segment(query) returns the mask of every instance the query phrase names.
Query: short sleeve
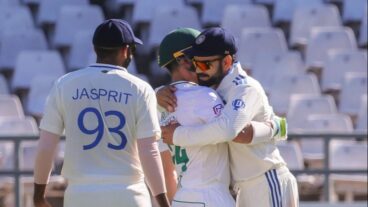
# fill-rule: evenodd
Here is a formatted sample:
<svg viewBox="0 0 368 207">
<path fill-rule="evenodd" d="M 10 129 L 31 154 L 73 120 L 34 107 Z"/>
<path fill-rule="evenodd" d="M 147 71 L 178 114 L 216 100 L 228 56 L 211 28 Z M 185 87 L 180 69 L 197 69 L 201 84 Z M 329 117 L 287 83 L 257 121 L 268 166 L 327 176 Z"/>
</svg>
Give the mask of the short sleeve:
<svg viewBox="0 0 368 207">
<path fill-rule="evenodd" d="M 161 140 L 163 139 L 159 139 L 158 142 L 158 146 L 160 153 L 164 152 L 165 151 L 169 151 L 170 149 L 168 145 Z"/>
<path fill-rule="evenodd" d="M 59 135 L 63 135 L 64 126 L 63 117 L 60 100 L 60 92 L 59 92 L 57 82 L 56 82 L 52 88 L 50 92 L 46 101 L 46 103 L 43 117 L 40 124 L 40 129 Z"/>
<path fill-rule="evenodd" d="M 154 90 L 149 86 L 147 86 L 142 95 L 138 101 L 137 114 L 137 132 L 136 134 L 138 139 L 142 138 L 151 137 L 155 136 L 155 137 L 159 138 L 161 134 L 161 131 L 157 114 L 157 101 Z"/>
</svg>

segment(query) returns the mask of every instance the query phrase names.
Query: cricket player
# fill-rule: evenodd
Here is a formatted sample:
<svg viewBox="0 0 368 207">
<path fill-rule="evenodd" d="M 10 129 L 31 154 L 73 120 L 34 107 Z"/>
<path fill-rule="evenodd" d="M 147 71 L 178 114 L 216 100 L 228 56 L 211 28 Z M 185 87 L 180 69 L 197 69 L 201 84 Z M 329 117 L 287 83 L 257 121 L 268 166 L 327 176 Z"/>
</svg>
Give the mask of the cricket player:
<svg viewBox="0 0 368 207">
<path fill-rule="evenodd" d="M 120 206 L 129 207 L 151 207 L 151 201 L 149 192 L 144 181 L 145 178 L 159 206 L 166 207 L 170 205 L 166 195 L 162 166 L 157 144 L 157 140 L 160 136 L 160 129 L 157 114 L 157 102 L 154 91 L 149 84 L 130 74 L 126 70 L 132 57 L 136 43 L 142 45 L 142 41 L 136 38 L 129 24 L 123 20 L 111 19 L 104 22 L 96 28 L 93 38 L 93 43 L 97 57 L 97 63 L 83 69 L 68 74 L 57 80 L 49 95 L 44 116 L 40 125 L 41 131 L 34 173 L 35 188 L 34 195 L 34 203 L 36 207 L 49 206 L 45 199 L 45 189 L 51 169 L 53 156 L 60 137 L 65 129 L 66 142 L 64 163 L 62 173 L 68 180 L 68 186 L 65 192 L 64 201 L 64 207 L 99 207 L 103 206 L 114 207 Z"/>
<path fill-rule="evenodd" d="M 230 171 L 228 159 L 228 148 L 227 143 L 219 143 L 219 144 L 195 147 L 190 147 L 170 146 L 178 175 L 178 188 L 172 202 L 172 206 L 177 207 L 187 206 L 226 207 L 231 207 L 235 206 L 235 202 L 229 191 L 230 179 Z M 166 125 L 172 122 L 178 122 L 183 125 L 192 126 L 209 122 L 221 114 L 221 111 L 224 106 L 221 99 L 213 89 L 197 85 L 197 77 L 192 62 L 180 51 L 190 46 L 200 32 L 190 28 L 179 28 L 166 35 L 162 41 L 159 48 L 159 65 L 166 68 L 170 72 L 172 79 L 171 85 L 176 87 L 177 106 L 175 112 L 162 111 L 160 125 Z M 169 162 L 173 163 L 170 158 Z"/>
<path fill-rule="evenodd" d="M 205 30 L 198 36 L 189 49 L 183 52 L 193 58 L 200 85 L 210 86 L 215 88 L 226 104 L 220 116 L 213 121 L 204 125 L 187 126 L 176 124 L 171 124 L 165 127 L 161 127 L 164 142 L 183 147 L 197 147 L 212 144 L 217 144 L 231 140 L 243 129 L 244 123 L 257 121 L 264 122 L 273 118 L 274 114 L 263 89 L 259 82 L 247 75 L 241 67 L 240 63 L 235 61 L 235 55 L 237 51 L 234 37 L 222 28 L 216 27 Z M 271 133 L 268 137 L 257 136 L 257 130 L 250 144 L 242 144 L 234 142 L 229 142 L 230 162 L 231 172 L 234 185 L 234 189 L 237 194 L 236 207 L 289 207 L 298 206 L 298 194 L 296 181 L 294 177 L 289 171 L 275 144 L 277 140 L 285 136 L 286 132 L 283 127 L 276 127 L 276 131 Z M 285 124 L 282 120 L 276 123 Z"/>
</svg>

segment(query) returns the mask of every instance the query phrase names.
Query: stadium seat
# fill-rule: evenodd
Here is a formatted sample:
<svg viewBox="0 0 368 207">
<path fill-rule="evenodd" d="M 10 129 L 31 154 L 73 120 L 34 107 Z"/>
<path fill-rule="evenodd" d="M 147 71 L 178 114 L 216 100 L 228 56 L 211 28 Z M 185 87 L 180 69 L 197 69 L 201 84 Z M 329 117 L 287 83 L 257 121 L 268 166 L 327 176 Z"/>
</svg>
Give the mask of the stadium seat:
<svg viewBox="0 0 368 207">
<path fill-rule="evenodd" d="M 335 90 L 340 91 L 342 85 L 344 81 L 345 74 L 348 72 L 367 72 L 367 59 L 366 55 L 363 51 L 353 50 L 329 50 L 328 55 L 325 66 L 322 71 L 322 91 L 326 92 L 327 91 Z"/>
<path fill-rule="evenodd" d="M 171 6 L 163 6 L 156 9 L 154 16 L 151 23 L 147 45 L 150 49 L 158 46 L 162 40 L 162 39 L 166 34 L 175 29 L 179 26 L 182 27 L 189 27 L 201 30 L 201 28 L 196 11 L 190 7 L 184 7 L 179 9 L 175 7 Z"/>
<path fill-rule="evenodd" d="M 63 6 L 60 11 L 56 24 L 55 31 L 55 35 L 53 41 L 53 46 L 58 48 L 65 47 L 70 47 L 74 38 L 75 34 L 80 31 L 86 30 L 89 31 L 94 31 L 96 27 L 104 21 L 104 16 L 102 10 L 99 6 L 94 6 Z"/>
<path fill-rule="evenodd" d="M 0 45 L 0 70 L 8 70 L 12 71 L 14 69 L 17 58 L 19 53 L 24 50 L 47 50 L 47 45 L 46 38 L 41 30 L 29 30 L 28 32 L 4 33 L 2 38 L 2 42 Z"/>
<path fill-rule="evenodd" d="M 142 23 L 150 23 L 152 20 L 154 16 L 157 9 L 158 8 L 163 6 L 161 5 L 170 5 L 179 9 L 181 9 L 185 7 L 184 2 L 181 0 L 160 0 L 152 1 L 140 0 L 136 0 L 135 3 L 133 10 L 133 15 L 132 20 L 135 25 Z"/>
<path fill-rule="evenodd" d="M 345 79 L 341 92 L 340 96 L 340 100 L 339 111 L 343 113 L 345 113 L 354 117 L 355 116 L 359 113 L 362 96 L 367 93 L 367 73 L 356 73 L 352 72 L 350 73 L 346 73 L 345 78 Z"/>
<path fill-rule="evenodd" d="M 293 16 L 294 12 L 297 8 L 302 8 L 309 7 L 318 6 L 323 4 L 323 0 L 275 0 L 273 11 L 273 22 L 276 23 L 286 22 L 290 22 Z"/>
<path fill-rule="evenodd" d="M 38 0 L 40 1 L 39 10 L 37 14 L 37 23 L 39 26 L 46 25 L 53 25 L 55 24 L 60 13 L 61 8 L 66 5 L 77 5 L 81 6 L 85 5 L 85 6 L 89 4 L 89 0 Z"/>
<path fill-rule="evenodd" d="M 362 19 L 362 20 L 359 32 L 359 46 L 363 47 L 367 47 L 368 39 L 367 35 L 368 31 L 367 32 L 368 24 L 367 25 L 368 13 L 366 8 L 365 14 Z"/>
<path fill-rule="evenodd" d="M 0 118 L 15 118 L 24 119 L 24 113 L 22 105 L 19 98 L 17 96 L 13 95 L 0 95 Z"/>
<path fill-rule="evenodd" d="M 312 74 L 297 74 L 293 75 L 283 74 L 285 75 L 276 76 L 274 81 L 270 88 L 269 93 L 269 99 L 272 106 L 274 110 L 277 114 L 284 115 L 286 114 L 289 107 L 290 99 L 291 95 L 296 94 L 303 94 L 320 95 L 320 88 L 316 77 Z"/>
<path fill-rule="evenodd" d="M 290 98 L 289 108 L 287 114 L 288 124 L 288 128 L 290 132 L 296 132 L 304 129 L 306 120 L 309 114 L 337 114 L 337 108 L 332 96 L 328 95 L 320 95 L 298 94 L 293 94 Z"/>
<path fill-rule="evenodd" d="M 221 22 L 221 27 L 222 27 L 230 31 L 235 37 L 238 41 L 240 39 L 242 30 L 246 28 L 256 28 L 261 27 L 261 28 L 265 27 L 266 28 L 271 27 L 270 18 L 267 10 L 264 6 L 258 5 L 248 4 L 243 5 L 227 5 L 224 11 L 224 15 Z"/>
<path fill-rule="evenodd" d="M 352 121 L 349 116 L 342 114 L 311 114 L 307 116 L 307 119 L 304 125 L 304 132 L 311 133 L 321 133 L 319 134 L 328 133 L 353 133 L 353 125 Z M 310 168 L 322 168 L 323 164 L 324 154 L 324 138 L 322 137 L 320 138 L 315 138 L 307 139 L 309 138 L 304 138 L 300 140 L 300 144 L 304 158 Z M 345 140 L 337 139 L 330 142 L 331 143 L 348 143 L 355 142 L 352 140 Z"/>
<path fill-rule="evenodd" d="M 24 118 L 14 117 L 6 117 L 0 116 L 0 136 L 13 135 L 38 135 L 39 133 L 38 126 L 34 118 L 29 116 L 23 117 Z"/>
<path fill-rule="evenodd" d="M 93 31 L 79 31 L 81 32 L 77 32 L 75 36 L 71 45 L 70 51 L 68 59 L 67 64 L 68 71 L 71 71 L 85 67 L 89 64 L 89 55 L 91 52 L 94 53 L 94 49 L 92 43 Z"/>
<path fill-rule="evenodd" d="M 7 83 L 7 81 L 4 76 L 0 74 L 0 95 L 5 94 L 9 94 L 9 89 Z"/>
<path fill-rule="evenodd" d="M 263 54 L 267 53 L 274 54 L 278 53 L 281 54 L 285 53 L 288 50 L 286 41 L 283 33 L 281 29 L 265 28 L 256 28 L 254 29 L 246 29 L 242 30 L 242 35 L 240 40 L 238 44 L 238 51 L 237 55 L 238 59 L 244 68 L 248 69 L 252 69 L 255 60 L 258 54 Z"/>
<path fill-rule="evenodd" d="M 21 0 L 24 4 L 31 5 L 37 5 L 38 6 L 41 2 L 43 0 Z"/>
<path fill-rule="evenodd" d="M 342 14 L 342 18 L 345 23 L 354 22 L 359 22 L 365 17 L 366 19 L 365 11 L 366 13 L 367 7 L 367 0 L 344 0 L 343 3 Z"/>
<path fill-rule="evenodd" d="M 63 64 L 62 59 L 60 55 L 57 51 L 25 51 L 20 54 L 17 61 L 13 77 L 11 86 L 13 90 L 18 90 L 29 89 L 32 81 L 35 77 L 42 75 L 46 75 L 46 74 L 50 76 L 59 77 L 65 74 L 65 68 Z"/>
<path fill-rule="evenodd" d="M 24 6 L 15 6 L 11 7 L 0 7 L 0 43 L 5 41 L 6 40 L 2 40 L 2 35 L 3 37 L 4 33 L 23 32 L 25 33 L 32 29 L 34 29 L 34 25 L 32 16 L 30 11 L 28 7 Z"/>
<path fill-rule="evenodd" d="M 360 131 L 367 132 L 367 118 L 368 120 L 367 113 L 367 94 L 366 94 L 362 96 L 362 98 L 360 108 L 357 121 L 356 130 L 356 131 Z"/>
<path fill-rule="evenodd" d="M 232 4 L 236 5 L 249 4 L 251 3 L 251 0 L 229 0 L 225 1 L 221 0 L 203 0 L 203 5 L 202 9 L 201 22 L 203 26 L 212 25 L 220 25 L 222 19 L 224 14 L 224 10 L 226 6 Z"/>
<path fill-rule="evenodd" d="M 353 143 L 349 144 L 345 143 L 343 144 L 332 144 L 330 152 L 330 163 L 329 168 L 335 170 L 346 170 L 363 169 L 367 170 L 367 143 Z M 367 191 L 367 174 L 355 175 L 343 174 L 334 174 L 330 176 L 330 184 L 331 188 L 330 193 L 331 200 L 336 202 L 339 194 L 345 195 L 345 202 L 353 202 L 354 198 L 354 195 L 361 195 L 366 196 L 368 192 Z"/>
<path fill-rule="evenodd" d="M 315 27 L 337 27 L 341 26 L 341 22 L 338 10 L 335 5 L 315 5 L 317 6 L 301 7 L 296 9 L 293 17 L 291 23 L 290 35 L 289 44 L 293 47 L 301 45 L 302 46 L 307 45 L 309 40 L 311 30 Z"/>
<path fill-rule="evenodd" d="M 40 75 L 33 78 L 30 85 L 30 89 L 26 106 L 26 111 L 30 114 L 36 117 L 41 118 L 43 114 L 47 97 L 49 94 L 50 90 L 52 87 L 55 80 L 60 77 L 54 76 L 44 75 Z"/>
<path fill-rule="evenodd" d="M 11 7 L 15 7 L 20 5 L 20 4 L 19 0 L 0 0 L 0 8 Z"/>
<path fill-rule="evenodd" d="M 270 53 L 261 54 L 257 55 L 255 59 L 253 67 L 251 71 L 252 76 L 256 78 L 262 85 L 266 92 L 270 92 L 269 91 L 275 79 L 275 77 L 287 75 L 302 74 L 304 73 L 304 63 L 300 53 L 296 51 L 291 51 L 284 53 L 268 54 Z"/>
<path fill-rule="evenodd" d="M 356 50 L 357 46 L 356 40 L 353 32 L 350 28 L 332 27 L 316 27 L 312 29 L 310 39 L 306 49 L 306 68 L 323 68 L 324 64 L 327 59 L 328 51 L 332 49 L 337 49 Z"/>
<path fill-rule="evenodd" d="M 303 158 L 300 147 L 295 142 L 291 141 L 287 142 L 282 142 L 277 144 L 277 148 L 278 148 L 282 157 L 285 161 L 287 163 L 287 167 L 291 170 L 300 170 L 304 169 L 304 165 Z"/>
</svg>

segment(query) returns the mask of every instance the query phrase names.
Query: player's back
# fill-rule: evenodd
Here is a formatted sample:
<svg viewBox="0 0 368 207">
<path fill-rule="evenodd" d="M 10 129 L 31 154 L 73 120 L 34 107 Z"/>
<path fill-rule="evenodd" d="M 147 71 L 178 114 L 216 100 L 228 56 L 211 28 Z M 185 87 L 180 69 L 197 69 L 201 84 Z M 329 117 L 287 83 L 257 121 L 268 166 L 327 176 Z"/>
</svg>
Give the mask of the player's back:
<svg viewBox="0 0 368 207">
<path fill-rule="evenodd" d="M 141 135 L 147 132 L 138 131 L 138 127 L 142 117 L 142 113 L 148 112 L 143 103 L 146 102 L 147 94 L 153 90 L 148 84 L 137 78 L 129 74 L 125 69 L 114 67 L 107 65 L 97 64 L 66 75 L 58 80 L 57 88 L 59 97 L 58 106 L 63 113 L 65 117 L 63 117 L 65 128 L 66 142 L 64 164 L 62 174 L 68 178 L 77 180 L 90 179 L 116 178 L 122 181 L 136 182 L 143 180 L 143 174 L 137 151 L 136 138 L 142 138 Z"/>
<path fill-rule="evenodd" d="M 174 158 L 177 169 L 180 174 L 180 184 L 184 187 L 204 187 L 213 184 L 220 183 L 229 186 L 229 180 L 228 147 L 226 142 L 221 144 L 193 147 L 188 147 L 184 148 L 177 146 L 174 147 Z M 188 126 L 193 126 L 209 122 L 219 116 L 223 107 L 224 107 L 221 99 L 213 89 L 188 82 L 177 82 L 173 84 L 176 86 L 177 90 L 175 94 L 177 98 L 177 107 L 174 113 L 171 113 L 165 120 L 177 120 L 181 125 Z"/>
</svg>

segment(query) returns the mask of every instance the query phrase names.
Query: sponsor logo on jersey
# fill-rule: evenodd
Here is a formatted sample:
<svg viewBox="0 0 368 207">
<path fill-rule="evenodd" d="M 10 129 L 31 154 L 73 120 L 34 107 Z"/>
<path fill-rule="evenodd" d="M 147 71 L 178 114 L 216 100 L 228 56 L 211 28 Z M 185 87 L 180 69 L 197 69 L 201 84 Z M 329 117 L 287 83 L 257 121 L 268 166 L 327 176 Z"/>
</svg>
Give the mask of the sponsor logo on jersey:
<svg viewBox="0 0 368 207">
<path fill-rule="evenodd" d="M 232 103 L 233 108 L 236 112 L 237 111 L 242 108 L 245 108 L 245 104 L 243 100 L 239 99 L 235 99 Z"/>
<path fill-rule="evenodd" d="M 234 80 L 232 82 L 236 85 L 242 85 L 247 83 L 246 78 L 246 77 L 242 75 L 237 75 L 239 76 L 236 76 Z"/>
<path fill-rule="evenodd" d="M 213 109 L 215 115 L 218 116 L 220 115 L 222 110 L 224 107 L 224 105 L 222 104 L 218 104 L 214 106 Z"/>
</svg>

